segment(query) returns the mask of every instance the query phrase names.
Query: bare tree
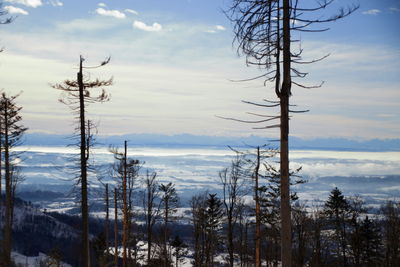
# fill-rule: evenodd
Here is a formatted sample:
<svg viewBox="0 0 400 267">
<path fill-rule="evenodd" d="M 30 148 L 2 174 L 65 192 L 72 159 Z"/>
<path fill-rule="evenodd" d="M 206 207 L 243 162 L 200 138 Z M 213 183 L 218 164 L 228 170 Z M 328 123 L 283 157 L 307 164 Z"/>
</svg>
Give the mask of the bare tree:
<svg viewBox="0 0 400 267">
<path fill-rule="evenodd" d="M 89 145 L 90 137 L 90 123 L 86 124 L 86 113 L 85 108 L 89 103 L 104 102 L 108 101 L 110 97 L 103 88 L 112 85 L 112 78 L 108 80 L 101 80 L 97 79 L 92 82 L 89 77 L 84 75 L 83 70 L 95 68 L 103 66 L 109 63 L 110 59 L 109 57 L 99 65 L 91 67 L 83 66 L 84 58 L 80 55 L 79 64 L 79 71 L 77 74 L 77 80 L 66 80 L 59 84 L 52 85 L 53 88 L 61 91 L 61 96 L 59 101 L 69 106 L 76 116 L 78 126 L 76 130 L 79 138 L 80 158 L 80 174 L 78 178 L 78 183 L 80 186 L 81 192 L 80 196 L 81 200 L 82 230 L 82 263 L 84 267 L 90 267 L 89 225 L 88 222 L 89 218 L 88 205 L 88 166 L 90 143 Z M 100 88 L 101 90 L 97 94 L 93 91 Z"/>
<path fill-rule="evenodd" d="M 158 173 L 149 173 L 147 170 L 146 177 L 144 182 L 145 186 L 143 197 L 143 207 L 145 216 L 146 224 L 147 251 L 147 264 L 149 265 L 151 261 L 152 255 L 153 228 L 160 210 L 160 201 L 158 205 L 157 205 L 156 201 L 159 196 L 158 185 L 156 178 Z"/>
<path fill-rule="evenodd" d="M 110 152 L 113 154 L 116 161 L 113 166 L 112 171 L 112 176 L 116 179 L 122 193 L 121 198 L 122 196 L 123 232 L 122 238 L 123 256 L 123 266 L 128 266 L 128 260 L 132 260 L 131 257 L 132 256 L 130 243 L 133 242 L 132 237 L 132 229 L 133 207 L 132 200 L 133 202 L 133 192 L 136 180 L 138 178 L 139 172 L 142 166 L 142 162 L 136 159 L 128 158 L 127 153 L 127 140 L 124 143 L 124 151 L 120 152 L 115 148 L 110 148 Z"/>
<path fill-rule="evenodd" d="M 232 0 L 231 8 L 225 12 L 234 25 L 235 40 L 238 45 L 238 53 L 246 55 L 246 64 L 256 66 L 267 70 L 266 73 L 251 79 L 263 78 L 267 82 L 274 83 L 274 89 L 279 101 L 268 101 L 261 103 L 245 102 L 262 107 L 280 107 L 280 116 L 268 116 L 260 114 L 253 114 L 262 119 L 243 121 L 249 123 L 268 123 L 277 119 L 279 123 L 255 128 L 261 129 L 280 128 L 280 159 L 281 199 L 281 237 L 282 241 L 281 254 L 283 267 L 291 266 L 291 227 L 289 177 L 289 112 L 305 112 L 303 111 L 294 111 L 289 108 L 289 98 L 292 94 L 292 84 L 304 88 L 312 88 L 321 86 L 308 86 L 296 81 L 296 78 L 304 78 L 309 74 L 299 70 L 295 65 L 314 63 L 325 57 L 308 61 L 302 59 L 303 50 L 300 45 L 298 50 L 293 49 L 292 43 L 299 43 L 298 38 L 294 36 L 294 32 L 315 32 L 328 30 L 325 28 L 314 28 L 318 24 L 336 21 L 352 13 L 358 6 L 353 6 L 339 10 L 335 15 L 324 18 L 322 13 L 331 6 L 334 0 L 315 1 L 315 6 L 296 0 L 269 0 L 265 1 L 251 0 Z M 313 19 L 312 14 L 316 15 L 318 19 Z"/>
<path fill-rule="evenodd" d="M 20 112 L 22 108 L 17 105 L 15 101 L 19 95 L 9 96 L 3 92 L 0 99 L 0 120 L 3 124 L 1 135 L 3 136 L 3 140 L 0 146 L 2 146 L 4 150 L 5 186 L 5 219 L 3 233 L 3 242 L 1 262 L 2 266 L 11 266 L 12 233 L 13 217 L 13 200 L 17 183 L 19 178 L 16 163 L 20 153 L 13 151 L 15 147 L 21 144 L 21 139 L 24 133 L 28 129 L 21 124 L 22 119 Z"/>
<path fill-rule="evenodd" d="M 114 188 L 114 266 L 117 267 L 118 267 L 118 260 L 119 256 L 118 247 L 118 199 L 117 194 L 118 196 L 117 189 L 118 188 Z"/>
<path fill-rule="evenodd" d="M 241 206 L 242 198 L 245 194 L 245 180 L 247 173 L 244 167 L 246 163 L 242 155 L 237 154 L 234 159 L 233 159 L 229 168 L 226 168 L 219 172 L 219 176 L 222 186 L 223 192 L 223 196 L 222 201 L 224 206 L 227 223 L 227 245 L 229 258 L 228 261 L 230 267 L 234 267 L 234 228 L 237 221 Z"/>
</svg>

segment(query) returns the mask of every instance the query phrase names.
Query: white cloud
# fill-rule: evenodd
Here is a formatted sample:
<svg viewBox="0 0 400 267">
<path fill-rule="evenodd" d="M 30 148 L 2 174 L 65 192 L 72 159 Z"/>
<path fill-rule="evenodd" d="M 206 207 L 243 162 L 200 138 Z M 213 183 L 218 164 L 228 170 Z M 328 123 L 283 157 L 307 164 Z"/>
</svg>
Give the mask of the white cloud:
<svg viewBox="0 0 400 267">
<path fill-rule="evenodd" d="M 134 20 L 133 27 L 144 31 L 154 32 L 161 31 L 162 29 L 162 25 L 156 22 L 151 25 L 151 26 L 144 23 L 144 22 Z"/>
<path fill-rule="evenodd" d="M 63 2 L 62 2 L 58 0 L 51 0 L 50 3 L 52 6 L 58 6 L 59 7 L 63 6 Z"/>
<path fill-rule="evenodd" d="M 123 19 L 127 16 L 125 14 L 117 10 L 107 10 L 103 8 L 97 8 L 95 12 L 100 15 L 105 16 L 109 16 L 114 17 L 119 19 Z"/>
<path fill-rule="evenodd" d="M 5 2 L 7 2 L 11 3 L 24 5 L 26 6 L 35 8 L 42 5 L 43 4 L 41 0 L 5 0 Z"/>
<path fill-rule="evenodd" d="M 223 26 L 221 25 L 216 25 L 215 28 L 220 31 L 223 31 L 227 29 Z"/>
<path fill-rule="evenodd" d="M 12 6 L 5 6 L 4 8 L 8 13 L 13 14 L 18 14 L 27 15 L 29 14 L 26 10 Z"/>
<path fill-rule="evenodd" d="M 373 9 L 369 10 L 362 12 L 362 14 L 369 15 L 376 15 L 382 12 L 380 11 L 382 10 L 376 9 Z"/>
<path fill-rule="evenodd" d="M 227 29 L 224 26 L 220 25 L 216 25 L 211 29 L 204 30 L 204 32 L 208 33 L 212 33 L 213 34 L 218 32 L 216 31 L 224 31 Z"/>
<path fill-rule="evenodd" d="M 132 9 L 125 9 L 125 12 L 130 13 L 136 15 L 140 14 L 136 11 Z"/>
<path fill-rule="evenodd" d="M 106 7 L 106 4 L 104 3 L 99 3 L 98 6 L 102 7 Z"/>
<path fill-rule="evenodd" d="M 400 12 L 400 9 L 395 7 L 390 7 L 389 10 L 393 12 Z"/>
</svg>

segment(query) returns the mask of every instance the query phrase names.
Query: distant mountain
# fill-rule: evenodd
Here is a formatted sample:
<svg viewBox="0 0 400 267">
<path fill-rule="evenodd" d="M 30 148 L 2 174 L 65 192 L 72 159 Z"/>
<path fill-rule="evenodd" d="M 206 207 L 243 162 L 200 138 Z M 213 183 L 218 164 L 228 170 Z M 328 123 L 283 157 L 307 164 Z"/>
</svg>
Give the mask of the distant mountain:
<svg viewBox="0 0 400 267">
<path fill-rule="evenodd" d="M 239 147 L 264 145 L 265 144 L 275 147 L 279 145 L 277 141 L 258 136 L 238 137 L 228 137 L 182 134 L 172 135 L 150 134 L 127 134 L 129 135 L 98 136 L 97 141 L 100 146 L 117 145 L 122 144 L 124 140 L 128 140 L 130 145 L 137 146 L 175 147 L 224 147 L 228 146 Z M 290 137 L 290 149 L 297 149 L 334 150 L 363 151 L 400 151 L 400 139 L 382 139 L 360 140 L 354 140 L 342 138 L 327 138 L 305 139 L 294 137 Z M 65 135 L 57 135 L 32 133 L 34 134 L 26 134 L 26 139 L 24 144 L 30 146 L 64 146 L 76 143 L 76 141 L 71 139 L 71 136 Z"/>
</svg>

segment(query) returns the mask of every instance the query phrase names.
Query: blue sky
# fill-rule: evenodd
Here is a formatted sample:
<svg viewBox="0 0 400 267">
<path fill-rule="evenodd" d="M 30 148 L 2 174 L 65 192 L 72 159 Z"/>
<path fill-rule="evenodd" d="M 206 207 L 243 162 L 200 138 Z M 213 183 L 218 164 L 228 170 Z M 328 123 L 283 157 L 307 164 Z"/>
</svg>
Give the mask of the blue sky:
<svg viewBox="0 0 400 267">
<path fill-rule="evenodd" d="M 112 95 L 111 102 L 89 106 L 90 117 L 99 122 L 99 134 L 154 133 L 169 134 L 188 133 L 202 135 L 239 136 L 252 134 L 270 136 L 277 135 L 277 130 L 252 130 L 250 126 L 216 118 L 215 115 L 249 119 L 245 112 L 258 110 L 241 103 L 241 100 L 257 101 L 264 98 L 275 99 L 271 85 L 264 86 L 261 80 L 244 83 L 234 83 L 229 80 L 248 78 L 259 75 L 259 69 L 246 67 L 244 58 L 238 57 L 233 42 L 232 26 L 221 10 L 226 9 L 230 1 L 226 0 L 105 0 L 101 1 L 53 0 L 5 0 L 2 7 L 17 16 L 12 24 L 0 26 L 0 44 L 6 48 L 0 55 L 0 88 L 11 93 L 23 92 L 19 100 L 23 108 L 24 120 L 31 132 L 67 133 L 72 131 L 72 117 L 67 107 L 57 102 L 59 94 L 48 85 L 76 76 L 76 66 L 80 54 L 87 58 L 88 64 L 95 64 L 111 54 L 112 60 L 108 66 L 91 72 L 92 77 L 114 77 L 115 85 L 109 89 Z M 305 56 L 309 59 L 331 53 L 330 57 L 323 61 L 304 68 L 311 73 L 305 82 L 311 84 L 326 81 L 322 88 L 313 90 L 295 89 L 291 101 L 303 109 L 311 109 L 309 113 L 295 116 L 291 121 L 291 134 L 303 138 L 320 137 L 371 138 L 398 138 L 400 131 L 400 90 L 400 2 L 392 0 L 359 0 L 360 8 L 352 16 L 328 25 L 332 30 L 322 33 L 300 35 Z M 338 0 L 337 6 L 358 2 Z M 271 110 L 272 116 L 277 111 Z"/>
</svg>

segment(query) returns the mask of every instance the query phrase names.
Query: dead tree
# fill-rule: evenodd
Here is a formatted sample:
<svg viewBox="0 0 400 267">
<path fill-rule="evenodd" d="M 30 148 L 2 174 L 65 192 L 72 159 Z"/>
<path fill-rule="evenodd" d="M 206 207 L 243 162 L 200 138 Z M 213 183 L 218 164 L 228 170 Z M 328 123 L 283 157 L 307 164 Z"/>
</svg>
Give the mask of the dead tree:
<svg viewBox="0 0 400 267">
<path fill-rule="evenodd" d="M 117 267 L 118 267 L 118 256 L 119 258 L 118 251 L 118 205 L 117 188 L 114 188 L 114 266 Z"/>
<path fill-rule="evenodd" d="M 160 201 L 157 206 L 156 200 L 159 196 L 158 185 L 156 178 L 158 173 L 151 173 L 147 172 L 146 177 L 144 182 L 145 186 L 143 197 L 143 206 L 145 218 L 146 227 L 147 249 L 147 263 L 149 266 L 152 258 L 152 252 L 153 230 L 156 219 L 159 214 L 160 208 Z"/>
<path fill-rule="evenodd" d="M 89 227 L 88 222 L 89 217 L 88 210 L 88 174 L 89 146 L 88 141 L 90 138 L 89 128 L 90 130 L 90 124 L 86 125 L 86 107 L 89 103 L 104 102 L 109 101 L 110 97 L 103 88 L 112 85 L 112 78 L 108 80 L 101 80 L 97 79 L 92 82 L 89 77 L 84 75 L 83 70 L 95 68 L 103 66 L 109 63 L 110 59 L 109 57 L 99 65 L 93 67 L 83 66 L 84 58 L 80 55 L 79 64 L 79 70 L 76 80 L 66 80 L 59 84 L 52 85 L 53 88 L 61 91 L 60 102 L 68 105 L 76 116 L 78 126 L 77 129 L 77 135 L 79 139 L 80 157 L 80 174 L 77 182 L 80 186 L 81 192 L 80 196 L 81 200 L 82 232 L 82 263 L 84 267 L 89 267 L 90 265 Z M 101 89 L 96 95 L 95 89 Z"/>
<path fill-rule="evenodd" d="M 226 168 L 219 172 L 219 176 L 223 191 L 223 196 L 222 200 L 225 211 L 225 214 L 227 222 L 227 245 L 229 258 L 228 259 L 230 267 L 234 267 L 234 228 L 236 223 L 238 219 L 242 198 L 246 194 L 245 187 L 245 180 L 247 173 L 244 168 L 246 163 L 242 155 L 237 154 L 234 159 L 233 159 L 229 168 Z"/>
<path fill-rule="evenodd" d="M 109 188 L 108 184 L 105 184 L 105 207 L 106 211 L 105 226 L 105 237 L 106 249 L 106 253 L 105 251 L 107 261 L 108 263 L 109 255 Z"/>
<path fill-rule="evenodd" d="M 13 200 L 18 179 L 16 161 L 19 157 L 19 152 L 14 151 L 15 147 L 21 144 L 21 139 L 24 133 L 28 129 L 21 124 L 22 118 L 20 114 L 21 108 L 16 104 L 15 99 L 20 95 L 10 96 L 3 92 L 0 99 L 0 120 L 3 126 L 1 130 L 1 134 L 3 138 L 1 145 L 4 149 L 5 187 L 5 214 L 3 234 L 3 242 L 1 262 L 2 262 L 2 266 L 11 266 L 12 233 L 13 217 Z"/>
<path fill-rule="evenodd" d="M 122 238 L 123 256 L 123 266 L 128 266 L 128 260 L 131 260 L 131 249 L 130 242 L 132 242 L 132 229 L 133 206 L 132 204 L 133 192 L 136 180 L 138 178 L 139 172 L 143 164 L 143 163 L 138 160 L 128 158 L 127 153 L 127 140 L 124 143 L 124 151 L 120 152 L 115 148 L 110 147 L 110 152 L 113 154 L 116 161 L 113 166 L 112 171 L 112 176 L 117 180 L 118 186 L 122 193 L 121 198 L 122 196 L 123 232 Z"/>
<path fill-rule="evenodd" d="M 303 50 L 299 44 L 298 50 L 294 49 L 293 44 L 299 42 L 296 32 L 316 32 L 325 31 L 329 28 L 315 28 L 319 24 L 331 22 L 347 16 L 356 10 L 359 6 L 351 6 L 346 9 L 341 9 L 334 15 L 325 18 L 323 14 L 332 4 L 336 0 L 328 0 L 316 1 L 315 6 L 311 6 L 303 1 L 303 7 L 298 0 L 269 0 L 265 1 L 251 0 L 232 0 L 232 4 L 226 13 L 234 25 L 235 40 L 238 45 L 238 53 L 246 56 L 246 64 L 256 66 L 267 71 L 260 76 L 246 80 L 264 79 L 264 84 L 270 82 L 274 84 L 274 88 L 278 101 L 265 100 L 263 103 L 245 102 L 256 106 L 269 108 L 280 107 L 280 116 L 268 116 L 261 114 L 252 114 L 262 119 L 241 121 L 248 123 L 268 123 L 278 120 L 276 124 L 258 127 L 254 127 L 259 129 L 280 128 L 280 154 L 281 206 L 280 210 L 282 222 L 281 233 L 282 244 L 281 249 L 282 267 L 291 266 L 291 221 L 289 179 L 289 112 L 306 112 L 290 110 L 289 99 L 292 94 L 292 85 L 304 88 L 314 88 L 323 85 L 309 86 L 298 82 L 295 78 L 305 78 L 308 73 L 299 70 L 295 65 L 309 64 L 319 61 L 327 56 L 307 61 L 302 59 Z M 313 20 L 314 15 L 319 18 Z"/>
</svg>

